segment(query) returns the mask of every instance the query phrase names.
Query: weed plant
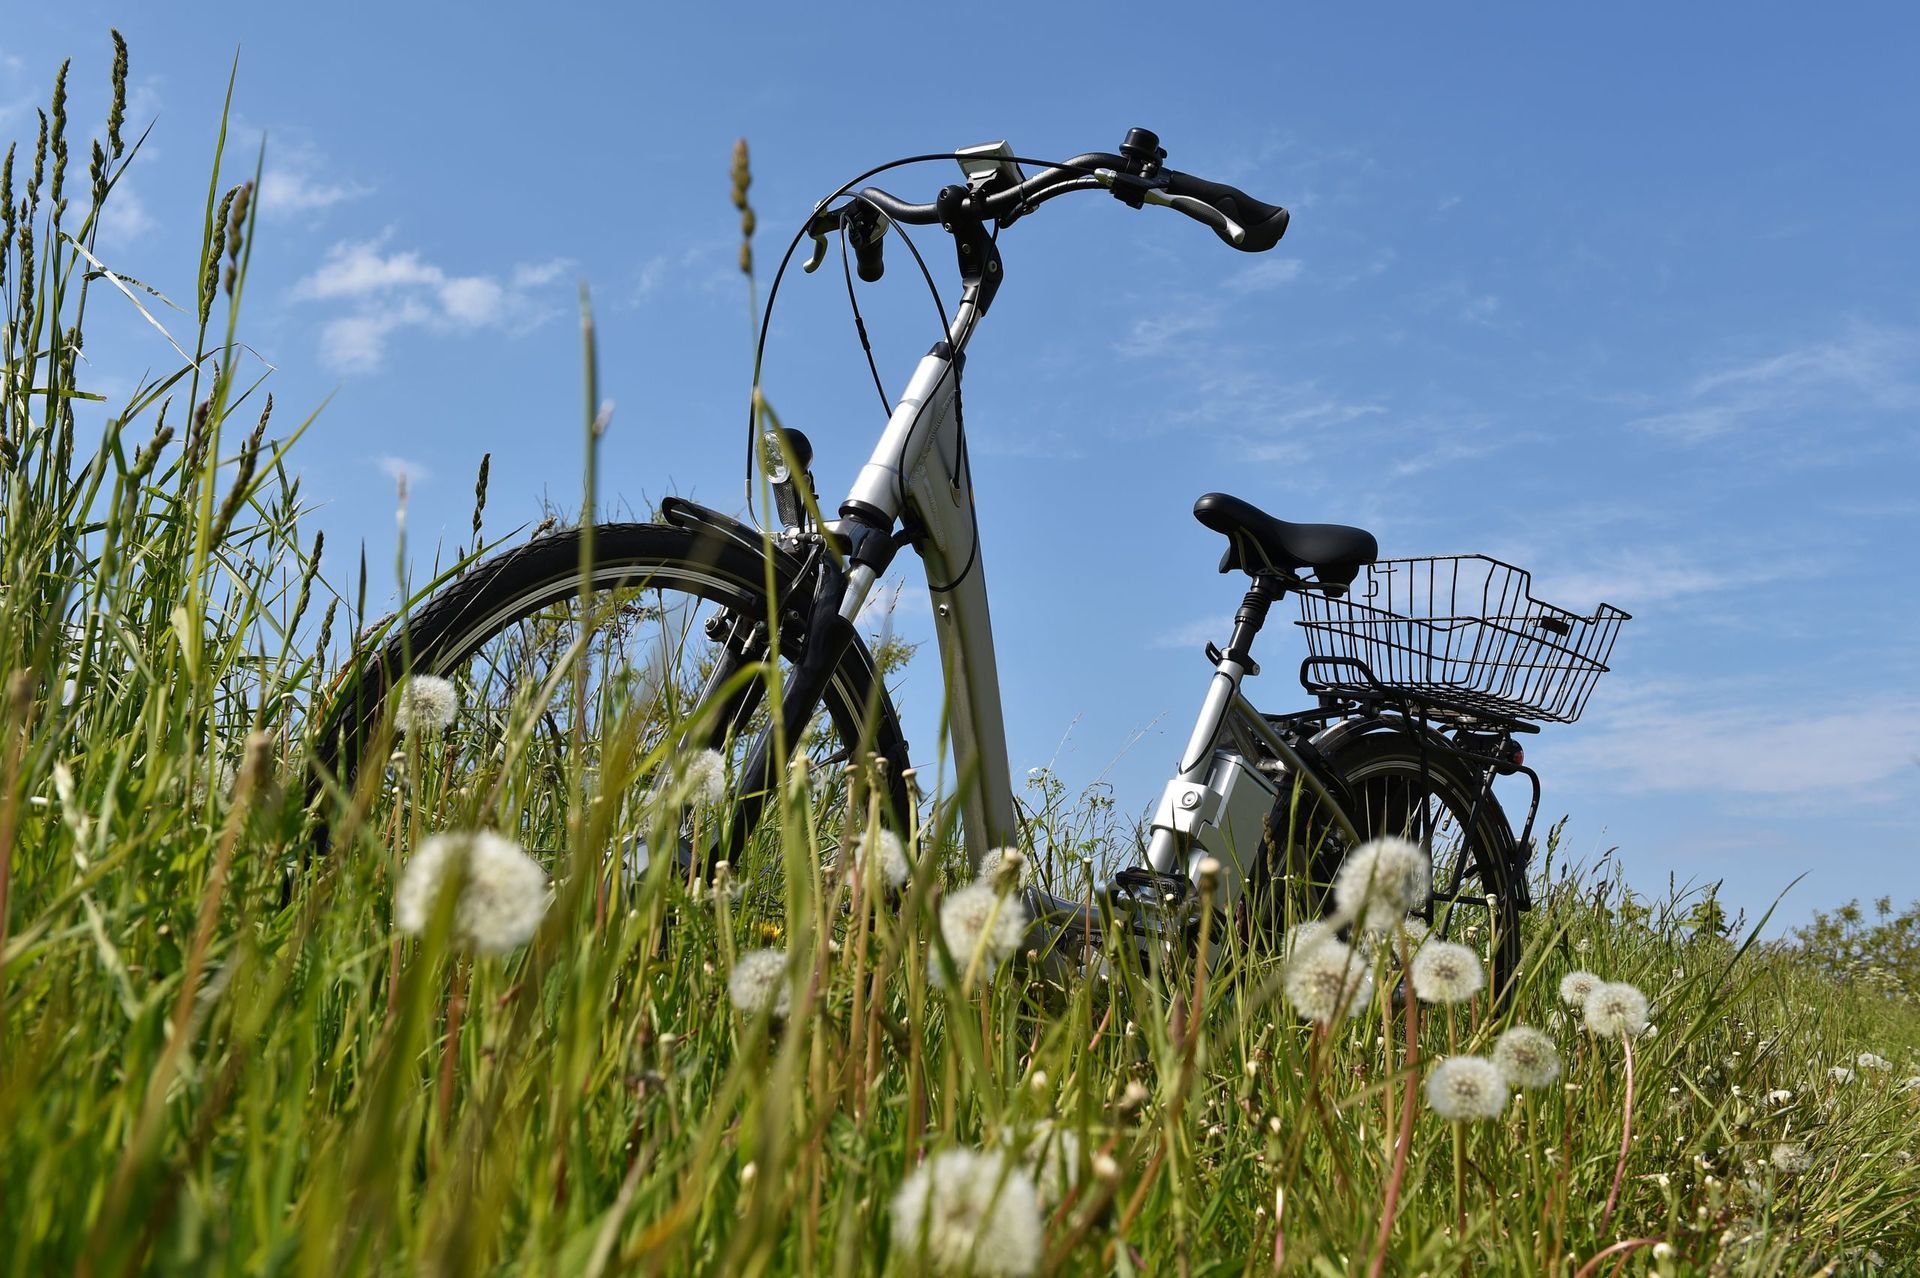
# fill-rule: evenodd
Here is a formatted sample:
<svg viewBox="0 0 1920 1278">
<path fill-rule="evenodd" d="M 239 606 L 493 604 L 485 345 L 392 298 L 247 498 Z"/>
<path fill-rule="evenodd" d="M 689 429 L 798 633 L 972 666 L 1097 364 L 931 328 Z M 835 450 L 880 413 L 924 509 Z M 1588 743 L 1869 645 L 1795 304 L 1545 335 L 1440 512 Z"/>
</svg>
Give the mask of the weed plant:
<svg viewBox="0 0 1920 1278">
<path fill-rule="evenodd" d="M 94 256 L 101 209 L 139 146 L 121 138 L 126 62 L 118 46 L 112 115 L 82 188 L 69 169 L 64 69 L 34 146 L 6 158 L 0 486 L 0 1274 L 790 1273 L 1780 1274 L 1916 1272 L 1920 1029 L 1905 1007 L 1715 924 L 1684 894 L 1652 906 L 1603 869 L 1567 872 L 1552 841 L 1541 856 L 1520 987 L 1505 1006 L 1470 986 L 1488 938 L 1457 930 L 1466 960 L 1398 935 L 1354 956 L 1366 992 L 1304 1020 L 1307 966 L 1328 942 L 1284 947 L 1211 915 L 1191 962 L 1143 961 L 1118 942 L 1051 976 L 1020 952 L 1018 879 L 1044 862 L 1057 890 L 1093 896 L 1092 866 L 1117 829 L 1104 795 L 1076 809 L 1048 776 L 1035 778 L 1033 839 L 967 883 L 944 804 L 922 804 L 923 825 L 889 845 L 862 783 L 819 789 L 798 759 L 747 859 L 710 883 L 686 880 L 663 857 L 633 881 L 620 858 L 635 826 L 712 818 L 724 786 L 711 761 L 677 757 L 640 685 L 579 673 L 576 696 L 605 693 L 592 762 L 543 795 L 495 784 L 536 741 L 532 700 L 507 705 L 495 754 L 448 772 L 444 722 L 471 687 L 412 685 L 357 784 L 308 785 L 308 717 L 326 699 L 336 607 L 284 458 L 292 443 L 236 337 L 254 234 L 250 183 L 230 183 L 216 147 L 191 296 L 179 307 Z M 137 307 L 179 338 L 180 367 L 109 406 L 99 438 L 82 438 L 73 409 L 89 399 L 84 316 L 107 303 Z M 1560 988 L 1578 970 L 1645 992 L 1645 1028 L 1629 999 L 1594 1033 Z"/>
</svg>

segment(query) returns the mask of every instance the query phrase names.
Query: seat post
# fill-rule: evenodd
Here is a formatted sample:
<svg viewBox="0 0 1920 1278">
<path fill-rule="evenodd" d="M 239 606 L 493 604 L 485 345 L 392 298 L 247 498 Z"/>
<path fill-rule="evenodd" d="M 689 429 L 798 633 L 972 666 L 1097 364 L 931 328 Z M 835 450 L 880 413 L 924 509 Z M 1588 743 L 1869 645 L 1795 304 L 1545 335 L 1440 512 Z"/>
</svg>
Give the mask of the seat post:
<svg viewBox="0 0 1920 1278">
<path fill-rule="evenodd" d="M 1259 573 L 1253 575 L 1253 581 L 1234 616 L 1234 627 L 1228 646 L 1223 655 L 1251 673 L 1258 673 L 1258 667 L 1251 657 L 1252 642 L 1263 627 L 1272 604 L 1285 596 L 1286 584 L 1271 574 Z"/>
</svg>

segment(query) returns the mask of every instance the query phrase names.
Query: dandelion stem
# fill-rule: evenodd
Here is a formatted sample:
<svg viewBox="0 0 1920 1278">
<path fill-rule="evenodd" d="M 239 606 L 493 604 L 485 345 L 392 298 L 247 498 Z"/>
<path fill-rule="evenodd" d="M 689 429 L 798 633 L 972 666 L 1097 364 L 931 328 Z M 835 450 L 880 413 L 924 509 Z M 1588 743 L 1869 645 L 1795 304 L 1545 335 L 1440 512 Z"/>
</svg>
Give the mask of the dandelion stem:
<svg viewBox="0 0 1920 1278">
<path fill-rule="evenodd" d="M 1407 999 L 1405 1068 L 1407 1072 L 1401 1103 L 1400 1126 L 1395 1145 L 1394 1162 L 1387 1189 L 1380 1227 L 1377 1234 L 1369 1278 L 1378 1278 L 1382 1273 L 1408 1161 L 1418 1081 L 1417 1037 L 1418 1033 L 1418 1000 Z"/>
<path fill-rule="evenodd" d="M 1661 1239 L 1654 1237 L 1643 1237 L 1616 1242 L 1597 1253 L 1586 1262 L 1574 1273 L 1574 1278 L 1586 1278 L 1595 1272 L 1600 1262 L 1610 1256 L 1659 1243 Z"/>
<path fill-rule="evenodd" d="M 1463 1242 L 1465 1235 L 1465 1196 L 1464 1123 L 1456 1122 L 1450 1124 L 1452 1135 L 1453 1189 L 1456 1242 Z"/>
<path fill-rule="evenodd" d="M 1620 1153 L 1601 1224 L 1601 1233 L 1606 1232 L 1614 1213 L 1622 1186 L 1632 1135 L 1634 1092 L 1635 1085 L 1631 1036 L 1622 1031 L 1621 1038 L 1625 1054 L 1626 1087 L 1623 1114 L 1623 1132 Z"/>
</svg>

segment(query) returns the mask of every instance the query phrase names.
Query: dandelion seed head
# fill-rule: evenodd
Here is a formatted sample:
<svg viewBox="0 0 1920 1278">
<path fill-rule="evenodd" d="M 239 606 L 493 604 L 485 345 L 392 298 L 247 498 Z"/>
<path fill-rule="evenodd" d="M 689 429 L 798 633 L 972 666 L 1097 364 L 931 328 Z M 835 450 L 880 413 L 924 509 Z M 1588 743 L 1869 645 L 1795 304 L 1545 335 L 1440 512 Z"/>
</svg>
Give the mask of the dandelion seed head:
<svg viewBox="0 0 1920 1278">
<path fill-rule="evenodd" d="M 1032 1171 L 1042 1205 L 1051 1208 L 1061 1201 L 1077 1182 L 1081 1163 L 1081 1144 L 1078 1134 L 1070 1129 L 1051 1123 L 1042 1126 L 1027 1144 L 1025 1161 Z"/>
<path fill-rule="evenodd" d="M 939 913 L 941 932 L 957 972 L 964 978 L 977 950 L 980 954 L 980 973 L 989 978 L 1002 962 L 1014 954 L 1024 939 L 1028 921 L 1025 906 L 1018 896 L 1000 892 L 991 881 L 979 880 L 948 895 L 942 902 Z M 941 965 L 934 963 L 935 980 L 941 979 Z"/>
<path fill-rule="evenodd" d="M 882 827 L 861 833 L 854 842 L 853 863 L 856 873 L 864 874 L 871 852 L 874 866 L 882 881 L 890 886 L 898 888 L 907 882 L 911 869 L 902 839 L 894 831 Z"/>
<path fill-rule="evenodd" d="M 1804 1144 L 1783 1142 L 1774 1146 L 1771 1155 L 1771 1161 L 1776 1168 L 1785 1174 L 1800 1174 L 1810 1169 L 1813 1162 L 1811 1154 Z"/>
<path fill-rule="evenodd" d="M 1366 964 L 1349 946 L 1336 940 L 1329 939 L 1297 953 L 1288 963 L 1284 978 L 1284 989 L 1287 1000 L 1302 1018 L 1328 1026 L 1371 999 L 1371 976 Z"/>
<path fill-rule="evenodd" d="M 943 1274 L 975 1274 L 1001 1278 L 1020 1278 L 1037 1270 L 1043 1241 L 1039 1193 L 1030 1174 L 1005 1159 L 969 1149 L 952 1149 L 933 1155 L 903 1181 L 891 1204 L 894 1250 L 916 1262 L 911 1268 Z"/>
<path fill-rule="evenodd" d="M 1399 920 L 1397 926 L 1386 934 L 1386 942 L 1396 951 L 1403 949 L 1409 953 L 1415 952 L 1430 939 L 1431 929 L 1425 921 L 1415 916 L 1406 916 Z"/>
<path fill-rule="evenodd" d="M 1466 1001 L 1485 987 L 1486 979 L 1484 969 L 1473 950 L 1458 943 L 1429 940 L 1413 955 L 1410 971 L 1413 989 L 1417 997 L 1426 1002 L 1448 1004 Z"/>
<path fill-rule="evenodd" d="M 1599 976 L 1589 971 L 1577 970 L 1566 973 L 1559 985 L 1559 995 L 1565 1005 L 1577 1009 L 1583 1008 L 1589 995 L 1603 984 Z"/>
<path fill-rule="evenodd" d="M 1368 841 L 1345 858 L 1334 879 L 1334 896 L 1338 917 L 1359 923 L 1362 927 L 1382 931 L 1390 930 L 1405 914 L 1424 905 L 1431 891 L 1431 865 L 1427 856 L 1416 843 L 1397 837 L 1386 837 Z"/>
<path fill-rule="evenodd" d="M 724 796 L 726 781 L 726 762 L 716 750 L 702 749 L 685 760 L 680 778 L 680 793 L 685 801 L 710 807 L 718 804 Z"/>
<path fill-rule="evenodd" d="M 1920 1074 L 1906 1078 L 1896 1089 L 1902 1092 L 1913 1091 L 1920 1088 Z"/>
<path fill-rule="evenodd" d="M 458 709 L 458 697 L 453 684 L 447 679 L 431 675 L 416 675 L 407 679 L 399 691 L 394 717 L 395 729 L 403 734 L 443 731 L 452 724 Z"/>
<path fill-rule="evenodd" d="M 1854 1069 L 1844 1066 L 1834 1066 L 1829 1069 L 1829 1076 L 1832 1081 L 1838 1084 L 1847 1084 L 1853 1082 L 1856 1076 Z"/>
<path fill-rule="evenodd" d="M 1645 995 L 1635 986 L 1622 982 L 1603 983 L 1589 994 L 1583 1006 L 1583 1017 L 1588 1030 L 1597 1035 L 1612 1038 L 1625 1034 L 1630 1037 L 1637 1037 L 1648 1028 L 1649 1006 Z"/>
<path fill-rule="evenodd" d="M 1497 1064 L 1485 1058 L 1474 1056 L 1453 1056 L 1442 1060 L 1428 1076 L 1426 1090 L 1429 1106 L 1442 1118 L 1451 1121 L 1466 1121 L 1497 1118 L 1504 1108 L 1508 1097 L 1508 1083 Z"/>
<path fill-rule="evenodd" d="M 503 954 L 524 945 L 532 937 L 547 908 L 549 899 L 546 873 L 513 841 L 489 830 L 469 833 L 444 832 L 425 839 L 407 862 L 395 894 L 395 921 L 401 931 L 415 936 L 425 932 L 448 876 L 464 872 L 453 914 L 452 935 L 456 942 L 483 954 Z"/>
<path fill-rule="evenodd" d="M 1856 1059 L 1856 1063 L 1860 1068 L 1878 1071 L 1890 1071 L 1893 1067 L 1891 1061 L 1871 1052 L 1861 1052 Z"/>
<path fill-rule="evenodd" d="M 1030 881 L 1032 872 L 1031 860 L 1023 850 L 1012 845 L 989 850 L 985 861 L 986 871 L 983 877 L 989 878 L 1001 890 L 1009 890 L 1023 886 Z"/>
<path fill-rule="evenodd" d="M 769 1011 L 776 1017 L 784 1018 L 790 1012 L 790 990 L 787 978 L 788 956 L 780 950 L 764 949 L 741 954 L 727 980 L 729 997 L 736 1008 L 749 1017 Z"/>
<path fill-rule="evenodd" d="M 1560 1075 L 1561 1061 L 1553 1042 L 1545 1033 L 1530 1027 L 1516 1025 L 1504 1032 L 1496 1042 L 1492 1059 L 1511 1083 L 1522 1088 L 1538 1088 L 1551 1085 Z"/>
<path fill-rule="evenodd" d="M 1327 941 L 1337 939 L 1337 930 L 1329 921 L 1315 919 L 1299 923 L 1286 931 L 1282 945 L 1282 957 L 1292 957 L 1303 953 Z"/>
<path fill-rule="evenodd" d="M 1781 1089 L 1776 1089 L 1768 1092 L 1765 1098 L 1769 1103 L 1775 1105 L 1783 1105 L 1792 1101 L 1795 1095 L 1791 1090 Z"/>
</svg>

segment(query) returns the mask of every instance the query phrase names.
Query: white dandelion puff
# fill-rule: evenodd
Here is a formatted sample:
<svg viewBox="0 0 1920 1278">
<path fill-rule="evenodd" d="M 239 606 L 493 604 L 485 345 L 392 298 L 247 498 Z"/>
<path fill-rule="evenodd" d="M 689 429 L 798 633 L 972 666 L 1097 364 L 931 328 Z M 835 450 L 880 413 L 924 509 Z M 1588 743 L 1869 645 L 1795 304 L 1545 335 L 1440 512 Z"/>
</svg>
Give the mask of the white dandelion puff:
<svg viewBox="0 0 1920 1278">
<path fill-rule="evenodd" d="M 1508 1083 L 1501 1070 L 1493 1061 L 1477 1056 L 1453 1056 L 1442 1060 L 1427 1077 L 1426 1092 L 1429 1105 L 1441 1118 L 1456 1121 L 1497 1118 L 1504 1108 L 1508 1097 Z"/>
<path fill-rule="evenodd" d="M 1448 1004 L 1461 1002 L 1471 998 L 1486 986 L 1485 970 L 1473 950 L 1458 943 L 1429 940 L 1414 954 L 1411 965 L 1412 986 L 1417 997 L 1426 1002 Z"/>
<path fill-rule="evenodd" d="M 1027 919 L 1026 909 L 1019 897 L 1001 893 L 990 881 L 979 880 L 948 895 L 941 904 L 939 918 L 941 933 L 958 975 L 963 979 L 978 953 L 980 974 L 990 978 L 1002 962 L 1013 955 L 1026 937 Z M 940 963 L 935 962 L 933 970 L 936 981 L 942 980 Z"/>
<path fill-rule="evenodd" d="M 415 675 L 406 680 L 399 690 L 394 717 L 395 729 L 403 734 L 442 731 L 453 723 L 458 707 L 458 697 L 453 684 L 447 679 L 431 675 Z"/>
<path fill-rule="evenodd" d="M 1777 1106 L 1789 1103 L 1793 1100 L 1794 1094 L 1791 1090 L 1783 1089 L 1773 1089 L 1766 1094 L 1767 1103 Z"/>
<path fill-rule="evenodd" d="M 726 783 L 726 764 L 719 752 L 711 749 L 704 749 L 695 753 L 684 762 L 681 773 L 679 791 L 684 801 L 711 807 L 718 804 L 724 796 Z"/>
<path fill-rule="evenodd" d="M 1604 983 L 1589 994 L 1583 1006 L 1583 1016 L 1587 1029 L 1596 1035 L 1612 1038 L 1625 1034 L 1630 1037 L 1638 1037 L 1649 1025 L 1649 1006 L 1646 997 L 1636 986 L 1622 982 Z"/>
<path fill-rule="evenodd" d="M 1413 953 L 1428 941 L 1432 930 L 1425 921 L 1415 916 L 1408 916 L 1399 920 L 1397 927 L 1387 933 L 1386 940 L 1394 950 Z"/>
<path fill-rule="evenodd" d="M 1042 1204 L 1050 1208 L 1062 1201 L 1078 1181 L 1081 1164 L 1081 1143 L 1075 1131 L 1049 1122 L 1040 1128 L 1027 1145 L 1025 1161 L 1031 1169 Z"/>
<path fill-rule="evenodd" d="M 950 1274 L 974 1274 L 1002 1278 L 1022 1278 L 1038 1269 L 1043 1241 L 1041 1210 L 1037 1188 L 1030 1174 L 1004 1159 L 969 1149 L 951 1149 L 931 1156 L 902 1183 L 891 1204 L 894 1247 L 898 1253 L 912 1259 L 911 1270 Z"/>
<path fill-rule="evenodd" d="M 1800 1174 L 1810 1169 L 1813 1162 L 1812 1156 L 1804 1144 L 1783 1142 L 1774 1146 L 1771 1155 L 1771 1161 L 1776 1168 L 1785 1174 Z"/>
<path fill-rule="evenodd" d="M 897 889 L 908 881 L 911 869 L 902 838 L 892 830 L 882 827 L 861 833 L 853 844 L 852 861 L 855 873 L 865 874 L 870 854 L 874 867 L 882 882 Z"/>
<path fill-rule="evenodd" d="M 1565 1006 L 1577 1009 L 1583 1008 L 1589 995 L 1604 983 L 1597 974 L 1583 970 L 1577 970 L 1566 973 L 1559 985 L 1559 995 Z"/>
<path fill-rule="evenodd" d="M 1285 970 L 1284 989 L 1287 1000 L 1301 1017 L 1329 1026 L 1371 999 L 1371 976 L 1366 964 L 1350 946 L 1336 940 L 1329 939 L 1295 954 Z"/>
<path fill-rule="evenodd" d="M 1000 889 L 1004 891 L 1024 886 L 1030 881 L 1032 874 L 1032 859 L 1018 847 L 1007 846 L 990 850 L 987 854 L 982 877 L 989 879 Z"/>
<path fill-rule="evenodd" d="M 1406 914 L 1424 904 L 1431 892 L 1431 861 L 1418 845 L 1403 838 L 1388 837 L 1372 840 L 1353 851 L 1344 861 L 1335 876 L 1334 897 L 1338 916 L 1372 930 L 1388 931 Z"/>
<path fill-rule="evenodd" d="M 1920 1088 L 1920 1075 L 1915 1075 L 1907 1078 L 1899 1085 L 1896 1090 L 1903 1092 L 1913 1091 Z"/>
<path fill-rule="evenodd" d="M 740 956 L 728 978 L 729 997 L 736 1008 L 749 1017 L 769 1011 L 776 1017 L 784 1018 L 790 1012 L 790 989 L 787 977 L 788 957 L 783 951 L 764 949 L 749 952 Z"/>
<path fill-rule="evenodd" d="M 1503 1033 L 1496 1042 L 1492 1059 L 1511 1083 L 1522 1088 L 1540 1088 L 1552 1084 L 1561 1073 L 1561 1061 L 1553 1041 L 1539 1030 L 1524 1026 L 1514 1026 Z"/>
<path fill-rule="evenodd" d="M 1282 943 L 1282 956 L 1289 958 L 1303 953 L 1327 941 L 1337 939 L 1337 929 L 1328 921 L 1316 919 L 1302 922 L 1287 930 Z"/>
<path fill-rule="evenodd" d="M 463 873 L 453 914 L 452 933 L 454 940 L 484 954 L 503 954 L 524 945 L 533 935 L 550 902 L 545 872 L 513 841 L 490 831 L 467 833 L 440 833 L 425 839 L 406 864 L 395 895 L 396 922 L 401 931 L 415 935 L 425 933 L 448 875 Z"/>
<path fill-rule="evenodd" d="M 1892 1062 L 1872 1052 L 1861 1052 L 1856 1059 L 1856 1063 L 1860 1068 L 1883 1072 L 1893 1069 Z"/>
<path fill-rule="evenodd" d="M 1838 1084 L 1847 1084 L 1853 1082 L 1856 1076 L 1854 1069 L 1843 1066 L 1834 1066 L 1829 1069 L 1829 1076 L 1832 1081 Z"/>
</svg>

